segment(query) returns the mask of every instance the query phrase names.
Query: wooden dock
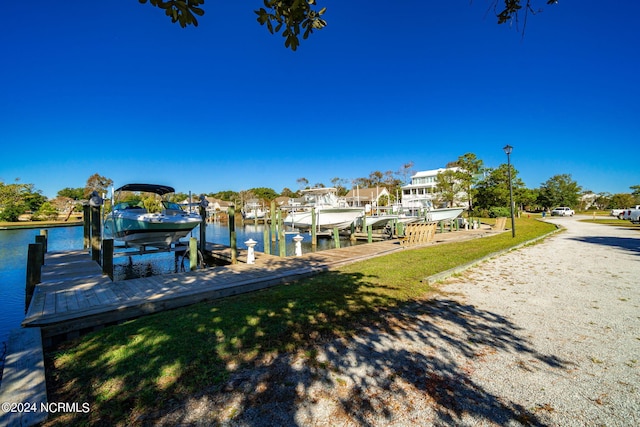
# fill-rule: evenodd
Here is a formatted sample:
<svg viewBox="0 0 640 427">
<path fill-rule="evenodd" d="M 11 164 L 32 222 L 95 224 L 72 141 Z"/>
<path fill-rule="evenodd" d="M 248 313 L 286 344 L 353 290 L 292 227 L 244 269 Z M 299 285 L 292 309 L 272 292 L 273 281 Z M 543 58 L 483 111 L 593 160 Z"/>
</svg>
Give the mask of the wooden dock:
<svg viewBox="0 0 640 427">
<path fill-rule="evenodd" d="M 40 327 L 45 345 L 51 344 L 51 337 L 74 335 L 91 329 L 156 312 L 241 293 L 249 292 L 300 279 L 334 267 L 400 250 L 400 246 L 395 240 L 367 245 L 361 245 L 309 253 L 299 257 L 282 258 L 257 252 L 255 264 L 238 263 L 233 265 L 112 282 L 85 251 L 68 251 L 47 254 L 42 271 L 42 282 L 37 285 L 22 327 Z M 240 251 L 238 258 L 241 262 L 247 259 L 245 251 Z M 230 248 L 222 248 L 222 257 Z"/>
<path fill-rule="evenodd" d="M 45 346 L 51 345 L 53 336 L 72 337 L 84 331 L 148 314 L 191 304 L 257 290 L 307 277 L 339 266 L 405 249 L 396 239 L 385 241 L 308 253 L 298 257 L 280 257 L 256 252 L 256 264 L 246 264 L 246 250 L 238 250 L 238 264 L 113 282 L 104 274 L 99 265 L 84 251 L 69 251 L 46 254 L 42 274 L 42 282 L 37 285 L 22 326 L 40 328 Z M 439 234 L 431 245 L 448 240 L 458 240 L 479 237 L 488 232 L 481 230 Z M 230 258 L 230 248 L 219 245 L 207 244 L 208 251 L 216 251 L 219 258 Z"/>
</svg>

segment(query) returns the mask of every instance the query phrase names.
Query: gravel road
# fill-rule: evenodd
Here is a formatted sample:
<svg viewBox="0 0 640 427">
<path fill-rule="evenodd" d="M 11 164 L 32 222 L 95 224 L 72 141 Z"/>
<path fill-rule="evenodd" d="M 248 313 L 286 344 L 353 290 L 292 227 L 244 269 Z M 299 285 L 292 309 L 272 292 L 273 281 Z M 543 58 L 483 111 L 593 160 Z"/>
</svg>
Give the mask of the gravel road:
<svg viewBox="0 0 640 427">
<path fill-rule="evenodd" d="M 487 261 L 439 285 L 441 292 L 429 299 L 383 316 L 378 323 L 349 340 L 338 340 L 318 346 L 316 352 L 286 355 L 233 375 L 222 389 L 205 392 L 177 405 L 175 409 L 151 422 L 157 425 L 210 425 L 265 426 L 282 425 L 327 426 L 408 426 L 412 425 L 457 426 L 640 426 L 640 232 L 624 227 L 614 227 L 580 222 L 576 217 L 548 219 L 567 228 L 540 243 L 515 250 Z"/>
</svg>

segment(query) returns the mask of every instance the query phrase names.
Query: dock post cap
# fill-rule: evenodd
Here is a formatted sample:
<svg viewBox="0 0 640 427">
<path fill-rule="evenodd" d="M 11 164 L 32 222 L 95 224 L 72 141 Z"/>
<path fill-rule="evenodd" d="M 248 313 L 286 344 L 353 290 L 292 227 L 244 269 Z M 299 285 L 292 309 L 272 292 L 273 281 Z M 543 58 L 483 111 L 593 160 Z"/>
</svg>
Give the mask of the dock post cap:
<svg viewBox="0 0 640 427">
<path fill-rule="evenodd" d="M 255 264 L 255 256 L 254 247 L 258 242 L 250 238 L 250 239 L 244 242 L 247 247 L 248 247 L 247 260 L 247 264 Z"/>
<path fill-rule="evenodd" d="M 97 191 L 94 190 L 91 194 L 89 201 L 89 205 L 92 207 L 97 207 L 102 205 L 103 204 L 103 200 L 102 198 Z"/>
<path fill-rule="evenodd" d="M 298 256 L 302 256 L 302 250 L 301 243 L 303 239 L 303 237 L 299 234 L 297 234 L 297 235 L 293 237 L 293 239 L 295 243 L 295 255 Z"/>
</svg>

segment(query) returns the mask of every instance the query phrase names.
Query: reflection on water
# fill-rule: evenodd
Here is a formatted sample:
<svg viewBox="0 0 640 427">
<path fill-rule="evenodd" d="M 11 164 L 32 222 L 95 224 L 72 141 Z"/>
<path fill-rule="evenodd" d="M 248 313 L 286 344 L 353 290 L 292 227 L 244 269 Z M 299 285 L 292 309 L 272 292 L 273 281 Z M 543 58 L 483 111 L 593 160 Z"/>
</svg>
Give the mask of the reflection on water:
<svg viewBox="0 0 640 427">
<path fill-rule="evenodd" d="M 26 271 L 26 265 L 28 245 L 35 242 L 35 236 L 40 235 L 40 229 L 14 229 L 12 230 L 0 230 L 0 342 L 4 342 L 8 337 L 10 330 L 19 327 L 24 315 Z M 48 251 L 55 251 L 81 249 L 83 242 L 83 228 L 79 226 L 69 227 L 47 228 L 48 234 Z"/>
<path fill-rule="evenodd" d="M 18 328 L 24 316 L 26 265 L 28 245 L 35 242 L 35 236 L 40 235 L 40 229 L 20 229 L 16 230 L 0 230 L 0 350 L 11 329 Z M 189 260 L 177 257 L 172 253 L 162 253 L 138 256 L 133 249 L 130 256 L 116 257 L 114 261 L 114 276 L 116 280 L 162 274 L 188 269 Z M 83 239 L 83 226 L 48 228 L 48 248 L 49 252 L 82 249 Z M 236 226 L 236 241 L 239 249 L 246 249 L 245 241 L 252 239 L 258 242 L 255 249 L 264 252 L 264 224 Z M 207 241 L 230 246 L 229 228 L 226 224 L 215 223 L 206 225 Z M 311 236 L 307 233 L 301 233 L 303 253 L 334 248 L 335 244 L 333 239 L 319 238 L 316 249 L 311 244 Z M 294 233 L 287 233 L 286 240 L 286 256 L 293 256 L 295 252 Z M 278 243 L 269 242 L 271 246 L 271 254 L 279 255 Z M 347 237 L 339 239 L 342 247 L 353 245 Z M 199 229 L 197 227 L 191 234 L 195 237 L 199 237 Z"/>
</svg>

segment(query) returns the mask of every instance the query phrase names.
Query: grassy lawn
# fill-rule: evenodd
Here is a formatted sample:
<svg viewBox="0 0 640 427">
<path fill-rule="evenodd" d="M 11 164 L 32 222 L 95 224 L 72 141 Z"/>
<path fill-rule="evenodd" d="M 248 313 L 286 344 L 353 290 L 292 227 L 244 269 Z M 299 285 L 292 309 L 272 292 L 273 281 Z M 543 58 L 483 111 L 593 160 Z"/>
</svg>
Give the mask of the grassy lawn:
<svg viewBox="0 0 640 427">
<path fill-rule="evenodd" d="M 510 232 L 490 237 L 399 252 L 350 265 L 294 283 L 265 290 L 151 315 L 87 335 L 47 354 L 49 400 L 53 402 L 88 402 L 92 406 L 89 414 L 54 414 L 47 425 L 93 424 L 110 425 L 134 425 L 143 423 L 138 416 L 160 410 L 172 402 L 180 402 L 191 394 L 221 385 L 231 372 L 277 354 L 308 349 L 315 343 L 338 337 L 347 337 L 358 332 L 360 328 L 375 322 L 382 312 L 429 296 L 433 289 L 421 281 L 428 276 L 466 263 L 545 234 L 555 229 L 553 225 L 537 221 L 532 218 L 517 219 L 517 238 L 512 238 Z"/>
</svg>

